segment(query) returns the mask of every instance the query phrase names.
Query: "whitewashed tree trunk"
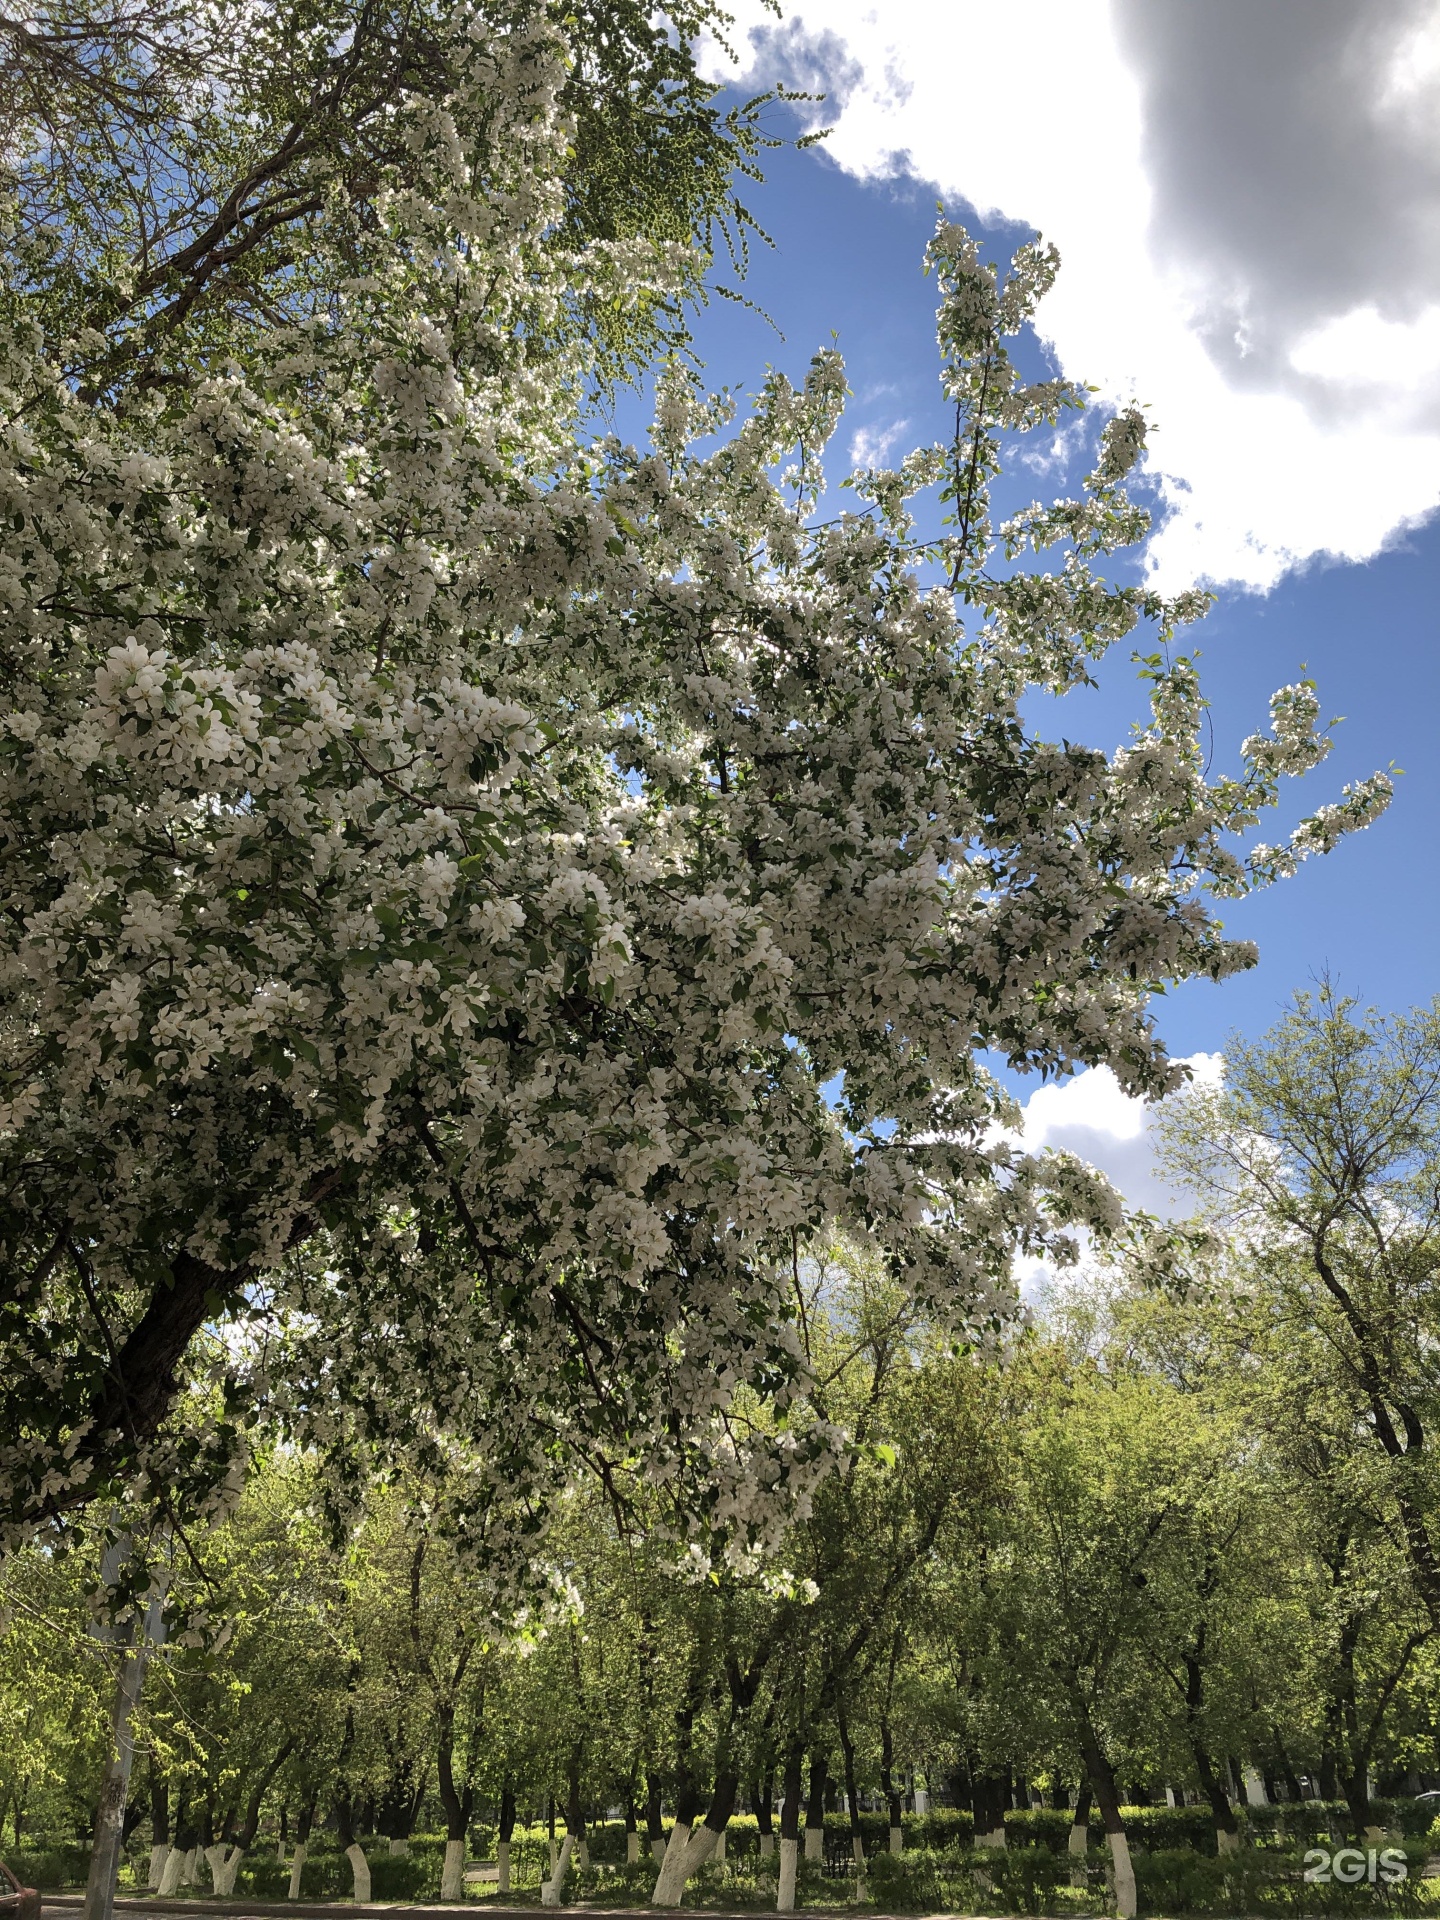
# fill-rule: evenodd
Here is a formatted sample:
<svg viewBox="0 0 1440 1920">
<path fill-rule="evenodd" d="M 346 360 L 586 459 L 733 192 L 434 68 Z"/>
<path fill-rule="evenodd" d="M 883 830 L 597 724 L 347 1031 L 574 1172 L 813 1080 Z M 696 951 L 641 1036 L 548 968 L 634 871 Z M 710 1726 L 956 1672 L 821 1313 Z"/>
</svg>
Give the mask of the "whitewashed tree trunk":
<svg viewBox="0 0 1440 1920">
<path fill-rule="evenodd" d="M 174 1896 L 179 1887 L 185 1859 L 184 1851 L 172 1846 L 167 1850 L 158 1890 L 160 1897 L 168 1898 Z"/>
<path fill-rule="evenodd" d="M 216 1893 L 221 1897 L 231 1897 L 234 1892 L 238 1871 L 246 1850 L 243 1846 L 237 1844 L 227 1850 L 221 1849 L 223 1855 L 216 1880 Z"/>
<path fill-rule="evenodd" d="M 466 1844 L 463 1839 L 447 1839 L 444 1854 L 440 1898 L 446 1901 L 458 1901 L 464 1897 L 464 1867 Z"/>
<path fill-rule="evenodd" d="M 278 1864 L 285 1865 L 287 1860 L 287 1853 L 286 1844 L 283 1839 L 278 1839 L 276 1845 L 276 1853 L 275 1857 Z"/>
<path fill-rule="evenodd" d="M 1237 1832 L 1223 1829 L 1216 1827 L 1217 1854 L 1228 1854 L 1238 1851 L 1239 1845 L 1239 1837 Z"/>
<path fill-rule="evenodd" d="M 774 1833 L 763 1833 L 758 1836 L 759 1844 L 759 1858 L 764 1859 L 771 1857 L 774 1851 Z"/>
<path fill-rule="evenodd" d="M 713 1851 L 713 1857 L 716 1863 L 724 1865 L 727 1855 L 727 1832 L 720 1832 Z"/>
<path fill-rule="evenodd" d="M 574 1856 L 577 1870 L 582 1871 L 587 1870 L 590 1864 L 588 1841 L 583 1837 L 576 1842 Z"/>
<path fill-rule="evenodd" d="M 891 1826 L 889 1830 L 889 1852 L 893 1855 L 900 1855 L 903 1851 L 903 1829 L 899 1826 Z"/>
<path fill-rule="evenodd" d="M 391 1856 L 408 1857 L 410 1850 L 408 1838 L 401 1838 L 391 1837 L 389 1841 L 389 1852 Z"/>
<path fill-rule="evenodd" d="M 857 1832 L 852 1837 L 852 1855 L 856 1869 L 857 1885 L 857 1901 L 863 1904 L 867 1899 L 867 1868 L 863 1840 Z"/>
<path fill-rule="evenodd" d="M 1116 1907 L 1119 1920 L 1134 1920 L 1137 1909 L 1137 1897 L 1135 1877 L 1127 1838 L 1124 1833 L 1116 1832 L 1108 1835 L 1114 1872 Z"/>
<path fill-rule="evenodd" d="M 1088 1847 L 1088 1828 L 1087 1824 L 1077 1822 L 1072 1825 L 1069 1831 L 1067 1846 L 1069 1854 L 1073 1857 L 1084 1857 Z"/>
<path fill-rule="evenodd" d="M 200 1850 L 197 1846 L 189 1849 L 184 1855 L 180 1876 L 180 1884 L 183 1888 L 196 1885 L 197 1867 Z"/>
<path fill-rule="evenodd" d="M 659 1858 L 660 1866 L 652 1896 L 652 1904 L 659 1906 L 674 1905 L 678 1903 L 679 1888 L 683 1887 L 683 1877 L 671 1892 L 681 1867 L 691 1834 L 690 1823 L 676 1819 L 668 1837 L 663 1843 Z"/>
<path fill-rule="evenodd" d="M 549 1877 L 553 1879 L 557 1869 L 559 1858 L 559 1844 L 552 1834 L 548 1841 Z"/>
<path fill-rule="evenodd" d="M 823 1851 L 824 1831 L 823 1826 L 806 1827 L 804 1831 L 804 1858 L 808 1861 L 823 1861 Z"/>
<path fill-rule="evenodd" d="M 797 1840 L 782 1836 L 779 1845 L 779 1869 L 776 1910 L 780 1912 L 792 1912 L 795 1907 L 797 1872 L 799 1848 Z"/>
<path fill-rule="evenodd" d="M 675 1845 L 676 1839 L 683 1829 L 677 1821 L 652 1897 L 652 1905 L 678 1907 L 685 1885 L 713 1854 L 719 1837 L 714 1829 L 703 1823 L 687 1831 L 684 1846 Z"/>
<path fill-rule="evenodd" d="M 301 1841 L 296 1844 L 292 1859 L 291 1874 L 287 1896 L 290 1900 L 300 1899 L 302 1871 L 308 1854 L 308 1842 Z"/>
<path fill-rule="evenodd" d="M 632 1865 L 638 1863 L 641 1857 L 641 1837 L 638 1831 L 627 1831 L 626 1840 L 626 1865 Z"/>
<path fill-rule="evenodd" d="M 166 1843 L 159 1843 L 151 1847 L 147 1883 L 148 1890 L 158 1890 L 162 1879 L 166 1861 L 170 1850 Z"/>
<path fill-rule="evenodd" d="M 657 1866 L 663 1863 L 666 1854 L 668 1842 L 664 1833 L 653 1839 L 651 1845 L 653 1860 Z"/>
<path fill-rule="evenodd" d="M 541 1905 L 547 1907 L 558 1907 L 573 1848 L 573 1836 L 567 1832 L 559 1848 L 551 1878 L 541 1886 Z"/>
<path fill-rule="evenodd" d="M 362 1847 L 357 1842 L 345 1850 L 352 1869 L 353 1883 L 353 1898 L 356 1904 L 369 1904 L 372 1897 L 370 1868 Z"/>
<path fill-rule="evenodd" d="M 203 1848 L 203 1853 L 210 1876 L 213 1891 L 218 1895 L 222 1889 L 224 1865 L 227 1852 L 226 1846 L 222 1843 Z"/>
<path fill-rule="evenodd" d="M 501 1839 L 497 1844 L 497 1890 L 503 1894 L 511 1891 L 511 1841 Z"/>
</svg>

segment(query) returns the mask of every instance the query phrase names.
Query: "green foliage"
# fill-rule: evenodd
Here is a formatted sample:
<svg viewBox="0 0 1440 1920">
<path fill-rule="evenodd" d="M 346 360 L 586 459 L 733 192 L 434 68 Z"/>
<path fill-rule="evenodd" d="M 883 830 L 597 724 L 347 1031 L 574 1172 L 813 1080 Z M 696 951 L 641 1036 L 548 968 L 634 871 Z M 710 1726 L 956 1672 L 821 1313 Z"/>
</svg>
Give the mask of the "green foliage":
<svg viewBox="0 0 1440 1920">
<path fill-rule="evenodd" d="M 1091 1890 L 1061 1887 L 1062 1866 L 1053 1851 L 1044 1845 L 971 1850 L 913 1849 L 898 1855 L 880 1854 L 867 1864 L 871 1897 L 882 1908 L 902 1911 L 1035 1914 L 1061 1911 L 1099 1913 L 1104 1907 Z"/>
<path fill-rule="evenodd" d="M 1156 1914 L 1341 1916 L 1375 1914 L 1430 1915 L 1440 1910 L 1440 1883 L 1424 1881 L 1413 1868 L 1423 1865 L 1423 1855 L 1412 1861 L 1412 1872 L 1395 1886 L 1306 1882 L 1301 1853 L 1245 1850 L 1214 1859 L 1183 1849 L 1139 1855 L 1134 1862 L 1141 1910 Z"/>
<path fill-rule="evenodd" d="M 84 1883 L 88 1869 L 88 1848 L 69 1846 L 32 1851 L 27 1849 L 6 1849 L 3 1854 L 7 1864 L 22 1883 L 43 1891 L 56 1890 Z"/>
</svg>

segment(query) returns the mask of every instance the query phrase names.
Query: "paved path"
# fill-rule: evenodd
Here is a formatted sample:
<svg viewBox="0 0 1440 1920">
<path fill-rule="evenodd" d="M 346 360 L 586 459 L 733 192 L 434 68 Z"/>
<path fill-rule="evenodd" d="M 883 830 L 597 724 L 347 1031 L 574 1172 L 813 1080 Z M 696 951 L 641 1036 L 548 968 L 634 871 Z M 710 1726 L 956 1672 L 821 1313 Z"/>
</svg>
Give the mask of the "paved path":
<svg viewBox="0 0 1440 1920">
<path fill-rule="evenodd" d="M 362 1920 L 378 1915 L 394 1920 L 457 1920 L 461 1912 L 490 1920 L 537 1920 L 542 1910 L 537 1906 L 503 1906 L 494 1900 L 423 1904 L 376 1901 L 364 1906 L 345 1902 L 268 1902 L 237 1899 L 187 1899 L 121 1895 L 115 1899 L 115 1910 L 127 1920 L 177 1920 L 181 1916 L 224 1916 L 224 1920 Z M 579 1902 L 567 1905 L 561 1912 L 594 1915 L 599 1920 L 655 1920 L 654 1908 L 631 1909 Z M 696 1920 L 757 1920 L 757 1909 L 732 1912 L 706 1908 L 686 1908 L 682 1911 Z M 852 1909 L 803 1908 L 796 1920 L 861 1920 Z M 45 1910 L 82 1908 L 83 1896 L 78 1893 L 44 1893 L 41 1899 Z M 895 1916 L 867 1913 L 863 1920 L 955 1920 L 955 1916 Z"/>
</svg>

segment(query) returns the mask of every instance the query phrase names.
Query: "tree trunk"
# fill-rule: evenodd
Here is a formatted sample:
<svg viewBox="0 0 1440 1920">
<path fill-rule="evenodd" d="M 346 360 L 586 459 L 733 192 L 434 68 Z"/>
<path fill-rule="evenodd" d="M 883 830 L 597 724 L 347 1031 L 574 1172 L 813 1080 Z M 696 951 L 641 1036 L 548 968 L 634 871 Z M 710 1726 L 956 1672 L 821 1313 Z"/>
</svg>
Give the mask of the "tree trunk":
<svg viewBox="0 0 1440 1920">
<path fill-rule="evenodd" d="M 334 1805 L 337 1839 L 351 1867 L 353 1883 L 353 1899 L 356 1904 L 368 1904 L 371 1899 L 371 1876 L 367 1858 L 356 1837 L 354 1821 L 354 1810 L 349 1785 L 342 1771 Z M 353 1709 L 347 1711 L 346 1730 L 341 1749 L 340 1764 L 343 1769 L 353 1742 L 354 1729 Z"/>
<path fill-rule="evenodd" d="M 151 1890 L 157 1890 L 160 1885 L 169 1848 L 170 1835 L 168 1790 L 162 1770 L 157 1766 L 152 1752 L 148 1768 L 151 1812 L 152 1840 L 147 1886 Z"/>
<path fill-rule="evenodd" d="M 676 1713 L 676 1815 L 660 1864 L 651 1898 L 653 1905 L 676 1905 L 687 1877 L 684 1866 L 700 1801 L 694 1770 L 694 1726 L 704 1695 L 705 1672 L 697 1651 L 688 1673 L 685 1695 Z"/>
<path fill-rule="evenodd" d="M 713 1855 L 727 1828 L 738 1795 L 739 1779 L 733 1771 L 721 1771 L 717 1777 L 709 1809 L 700 1827 L 686 1826 L 684 1845 L 678 1844 L 682 1824 L 678 1816 L 652 1896 L 652 1905 L 678 1907 L 685 1885 Z"/>
<path fill-rule="evenodd" d="M 807 1861 L 822 1861 L 824 1848 L 824 1805 L 828 1782 L 828 1753 L 818 1749 L 811 1756 L 809 1772 L 809 1794 L 806 1809 L 804 1840 L 804 1856 Z"/>
<path fill-rule="evenodd" d="M 1088 1850 L 1088 1824 L 1092 1801 L 1092 1793 L 1088 1780 L 1083 1780 L 1078 1790 L 1067 1846 L 1070 1857 L 1084 1859 Z"/>
<path fill-rule="evenodd" d="M 1239 1844 L 1238 1825 L 1233 1807 L 1213 1767 L 1202 1743 L 1197 1739 L 1192 1741 L 1192 1750 L 1201 1787 L 1211 1808 L 1216 1832 L 1217 1853 L 1224 1855 L 1236 1851 Z"/>
<path fill-rule="evenodd" d="M 286 1898 L 297 1901 L 301 1896 L 303 1870 L 308 1854 L 308 1841 L 304 1839 L 297 1839 L 292 1854 L 290 1880 Z"/>
<path fill-rule="evenodd" d="M 177 1806 L 171 1845 L 162 1873 L 159 1895 L 172 1898 L 178 1891 L 185 1877 L 188 1854 L 192 1839 L 188 1810 L 182 1793 Z"/>
<path fill-rule="evenodd" d="M 511 1891 L 511 1844 L 516 1815 L 515 1798 L 508 1779 L 502 1788 L 497 1836 L 497 1891 L 507 1893 Z"/>
<path fill-rule="evenodd" d="M 315 1805 L 313 1799 L 302 1806 L 297 1824 L 296 1843 L 294 1849 L 289 1886 L 287 1897 L 292 1901 L 301 1898 L 302 1873 L 308 1854 L 308 1840 L 313 1824 Z"/>
<path fill-rule="evenodd" d="M 227 1853 L 222 1841 L 218 1874 L 211 1866 L 217 1895 L 228 1898 L 233 1894 L 240 1864 L 256 1838 L 264 1799 L 280 1768 L 295 1750 L 294 1739 L 284 1742 L 264 1768 L 253 1789 L 240 1826 Z"/>
<path fill-rule="evenodd" d="M 899 1855 L 903 1850 L 903 1802 L 895 1783 L 893 1768 L 893 1734 L 889 1717 L 886 1713 L 880 1719 L 881 1749 L 880 1779 L 882 1791 L 886 1799 L 889 1815 L 889 1850 L 892 1855 Z"/>
<path fill-rule="evenodd" d="M 634 1794 L 634 1782 L 633 1777 L 626 1795 L 625 1808 L 626 1864 L 630 1866 L 637 1864 L 640 1858 L 640 1838 Z"/>
<path fill-rule="evenodd" d="M 790 1912 L 795 1908 L 799 1845 L 803 1748 L 798 1736 L 787 1751 L 784 1775 L 780 1830 L 777 1912 Z"/>
<path fill-rule="evenodd" d="M 1003 1850 L 1007 1843 L 1004 1821 L 1004 1813 L 1009 1795 L 1009 1776 L 991 1771 L 976 1771 L 972 1778 L 972 1803 L 976 1844 Z"/>
<path fill-rule="evenodd" d="M 774 1850 L 773 1798 L 773 1772 L 767 1772 L 752 1784 L 751 1797 L 757 1823 L 758 1847 L 758 1857 L 763 1860 L 772 1857 Z"/>
<path fill-rule="evenodd" d="M 151 1646 L 163 1638 L 163 1624 L 159 1600 L 151 1602 L 140 1632 L 139 1646 L 131 1646 L 135 1624 L 129 1622 L 116 1642 L 120 1649 L 119 1672 L 111 1720 L 111 1740 L 104 1767 L 83 1909 L 83 1920 L 111 1920 L 124 1834 L 124 1817 L 134 1750 L 133 1715 L 142 1687 Z"/>
<path fill-rule="evenodd" d="M 542 1907 L 557 1907 L 560 1903 L 560 1897 L 574 1845 L 574 1835 L 567 1830 L 560 1847 L 550 1879 L 542 1883 L 540 1891 Z"/>
<path fill-rule="evenodd" d="M 847 1716 L 842 1708 L 837 1715 L 837 1730 L 841 1746 L 852 1855 L 857 1874 L 857 1900 L 865 1901 L 866 1862 L 860 1821 L 854 1743 L 850 1733 Z"/>
<path fill-rule="evenodd" d="M 1087 1713 L 1083 1719 L 1081 1745 L 1086 1767 L 1104 1822 L 1111 1853 L 1115 1884 L 1115 1897 L 1119 1920 L 1135 1920 L 1137 1900 L 1134 1872 L 1113 1771 Z"/>
<path fill-rule="evenodd" d="M 663 1811 L 661 1785 L 658 1776 L 650 1773 L 647 1777 L 646 1825 L 652 1858 L 657 1866 L 663 1861 L 666 1845 L 663 1823 Z"/>
<path fill-rule="evenodd" d="M 571 1748 L 567 1769 L 566 1833 L 550 1881 L 541 1887 L 542 1905 L 557 1907 L 560 1903 L 564 1882 L 572 1856 L 583 1853 L 585 1847 L 583 1813 L 580 1795 L 580 1775 L 583 1750 L 578 1743 Z"/>
<path fill-rule="evenodd" d="M 352 1870 L 354 1903 L 362 1905 L 370 1903 L 372 1896 L 371 1876 L 368 1861 L 362 1847 L 357 1842 L 353 1842 L 344 1849 Z"/>
</svg>

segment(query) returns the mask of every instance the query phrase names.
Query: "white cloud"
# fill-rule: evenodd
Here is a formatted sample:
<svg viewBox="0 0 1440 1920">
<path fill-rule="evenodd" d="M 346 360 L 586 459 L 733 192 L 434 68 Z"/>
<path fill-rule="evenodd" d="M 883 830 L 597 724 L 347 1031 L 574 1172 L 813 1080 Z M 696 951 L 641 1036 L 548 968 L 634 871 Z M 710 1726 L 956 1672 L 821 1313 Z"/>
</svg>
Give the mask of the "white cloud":
<svg viewBox="0 0 1440 1920">
<path fill-rule="evenodd" d="M 1024 1104 L 1021 1142 L 1028 1152 L 1048 1148 L 1069 1150 L 1104 1172 L 1129 1205 L 1163 1215 L 1185 1214 L 1190 1204 L 1163 1181 L 1157 1168 L 1153 1133 L 1154 1107 L 1142 1099 L 1125 1094 L 1109 1067 L 1086 1069 L 1069 1080 L 1040 1086 Z M 1196 1082 L 1213 1085 L 1221 1077 L 1222 1055 L 1202 1052 L 1185 1058 Z"/>
<path fill-rule="evenodd" d="M 1110 1068 L 1087 1069 L 1067 1081 L 1040 1086 L 1023 1105 L 1023 1125 L 1020 1142 L 1028 1152 L 1052 1148 L 1070 1151 L 1105 1173 L 1129 1207 L 1168 1217 L 1182 1217 L 1193 1211 L 1190 1200 L 1163 1181 L 1156 1161 L 1153 1105 L 1124 1092 Z M 1056 1277 L 1046 1260 L 1027 1255 L 1016 1260 L 1014 1272 L 1022 1299 L 1032 1306 L 1041 1301 Z M 1195 1082 L 1205 1086 L 1219 1083 L 1223 1069 L 1223 1055 L 1203 1052 L 1185 1057 Z"/>
<path fill-rule="evenodd" d="M 853 467 L 882 467 L 910 424 L 903 418 L 883 428 L 859 427 L 852 437 L 849 450 L 850 462 Z"/>
<path fill-rule="evenodd" d="M 907 169 L 983 215 L 1036 226 L 1060 246 L 1066 267 L 1040 318 L 1065 369 L 1119 404 L 1138 397 L 1159 423 L 1150 461 L 1170 512 L 1152 547 L 1152 565 L 1169 586 L 1201 576 L 1267 588 L 1288 568 L 1320 553 L 1362 559 L 1440 505 L 1440 4 L 1433 0 L 1124 0 L 898 0 L 798 0 L 784 28 L 766 27 L 759 0 L 739 0 L 739 44 L 750 46 L 753 76 L 829 87 L 830 156 L 860 178 Z"/>
</svg>

